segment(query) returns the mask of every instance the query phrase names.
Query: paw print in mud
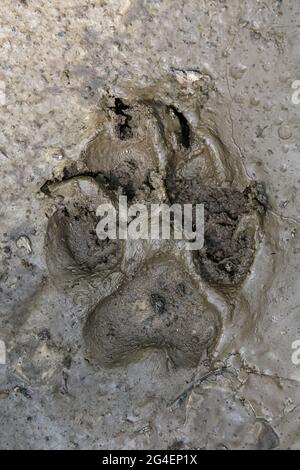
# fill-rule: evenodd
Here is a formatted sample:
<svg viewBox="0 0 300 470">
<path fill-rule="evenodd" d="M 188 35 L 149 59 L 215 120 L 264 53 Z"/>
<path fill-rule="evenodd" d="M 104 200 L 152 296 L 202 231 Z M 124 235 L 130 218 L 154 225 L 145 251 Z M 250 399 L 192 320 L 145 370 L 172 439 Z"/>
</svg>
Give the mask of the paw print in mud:
<svg viewBox="0 0 300 470">
<path fill-rule="evenodd" d="M 47 193 L 57 202 L 57 210 L 49 220 L 46 238 L 47 264 L 54 281 L 68 293 L 72 292 L 83 298 L 94 299 L 94 307 L 87 312 L 83 332 L 89 350 L 101 365 L 110 366 L 125 364 L 138 359 L 150 349 L 165 351 L 176 366 L 195 367 L 204 355 L 213 352 L 221 332 L 222 322 L 218 308 L 209 301 L 206 289 L 213 289 L 226 296 L 235 294 L 247 277 L 255 256 L 258 230 L 266 202 L 263 189 L 260 185 L 249 185 L 239 165 L 233 160 L 212 130 L 190 123 L 176 107 L 156 102 L 126 104 L 116 98 L 103 117 L 101 127 L 84 152 L 80 163 L 65 169 L 61 181 L 47 183 Z M 129 203 L 205 204 L 205 240 L 203 249 L 190 253 L 180 250 L 176 241 L 153 243 L 149 241 L 99 240 L 96 233 L 96 210 L 100 203 L 113 203 L 116 207 L 119 195 L 126 195 Z"/>
</svg>

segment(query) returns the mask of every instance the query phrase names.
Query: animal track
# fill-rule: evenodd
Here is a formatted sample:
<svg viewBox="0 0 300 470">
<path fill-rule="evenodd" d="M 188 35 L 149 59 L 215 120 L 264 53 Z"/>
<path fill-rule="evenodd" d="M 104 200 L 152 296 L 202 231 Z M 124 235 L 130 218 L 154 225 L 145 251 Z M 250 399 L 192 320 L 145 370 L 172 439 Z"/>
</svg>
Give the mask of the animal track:
<svg viewBox="0 0 300 470">
<path fill-rule="evenodd" d="M 235 286 L 241 283 L 246 277 L 253 262 L 255 253 L 255 222 L 249 218 L 254 209 L 253 204 L 244 192 L 236 191 L 225 188 L 211 188 L 196 184 L 197 180 L 192 179 L 182 181 L 176 187 L 175 194 L 172 198 L 172 202 L 184 204 L 191 202 L 195 204 L 204 204 L 205 210 L 205 241 L 203 250 L 195 252 L 194 259 L 196 265 L 204 279 L 211 284 L 218 286 Z M 247 223 L 242 223 L 246 216 L 248 216 Z"/>
<path fill-rule="evenodd" d="M 118 240 L 99 240 L 95 231 L 97 224 L 96 210 L 99 204 L 110 202 L 110 199 L 93 178 L 87 177 L 72 177 L 71 179 L 51 186 L 49 190 L 52 197 L 57 203 L 57 210 L 49 220 L 46 235 L 46 256 L 49 269 L 54 278 L 59 278 L 60 283 L 68 283 L 70 279 L 93 276 L 113 269 L 118 263 L 122 255 L 122 242 Z"/>
<path fill-rule="evenodd" d="M 194 276 L 221 292 L 229 288 L 239 288 L 247 276 L 254 259 L 259 218 L 265 208 L 265 194 L 254 186 L 245 187 L 240 171 L 216 137 L 210 131 L 190 126 L 186 118 L 173 106 L 166 106 L 160 103 L 126 105 L 120 99 L 116 99 L 113 106 L 108 107 L 98 134 L 89 144 L 83 155 L 83 165 L 76 175 L 73 167 L 70 178 L 47 187 L 52 196 L 59 196 L 58 210 L 49 220 L 46 242 L 49 271 L 55 276 L 59 272 L 62 278 L 74 275 L 79 283 L 83 272 L 89 281 L 97 273 L 123 272 L 124 279 L 121 287 L 115 286 L 112 279 L 110 290 L 88 316 L 84 329 L 84 336 L 91 353 L 104 366 L 120 365 L 139 358 L 145 350 L 153 348 L 166 351 L 176 365 L 189 367 L 197 365 L 204 352 L 211 352 L 218 339 L 222 325 L 217 308 L 209 302 L 188 272 L 187 266 L 176 261 L 176 243 L 168 254 L 154 254 L 144 246 L 144 264 L 135 266 L 135 273 L 127 272 L 123 245 L 117 241 L 99 241 L 95 235 L 96 220 L 95 215 L 96 207 L 102 202 L 115 201 L 120 194 L 126 195 L 129 202 L 203 203 L 205 207 L 205 242 L 203 250 L 193 252 Z M 232 183 L 238 179 L 240 188 Z"/>
<path fill-rule="evenodd" d="M 155 114 L 155 110 L 148 106 L 137 104 L 130 108 L 117 98 L 113 107 L 109 108 L 107 118 L 102 129 L 89 145 L 84 154 L 84 161 L 88 170 L 97 175 L 97 179 L 107 190 L 115 193 L 119 192 L 127 196 L 129 202 L 145 200 L 150 203 L 156 197 L 155 192 L 159 183 L 161 162 L 167 149 L 163 142 L 161 130 Z"/>
</svg>

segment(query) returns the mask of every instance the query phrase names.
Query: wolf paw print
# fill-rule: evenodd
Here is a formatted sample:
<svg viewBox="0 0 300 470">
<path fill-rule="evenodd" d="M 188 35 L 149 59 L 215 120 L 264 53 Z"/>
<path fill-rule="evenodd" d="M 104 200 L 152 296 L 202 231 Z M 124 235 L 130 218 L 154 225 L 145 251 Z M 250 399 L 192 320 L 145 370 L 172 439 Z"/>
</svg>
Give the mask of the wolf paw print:
<svg viewBox="0 0 300 470">
<path fill-rule="evenodd" d="M 233 292 L 238 291 L 250 271 L 256 252 L 257 232 L 267 203 L 262 186 L 247 184 L 239 168 L 214 133 L 200 125 L 190 124 L 184 115 L 173 106 L 165 105 L 160 102 L 126 104 L 118 98 L 106 110 L 98 133 L 88 145 L 82 156 L 80 171 L 73 168 L 61 181 L 50 182 L 47 187 L 48 192 L 57 202 L 57 210 L 49 220 L 46 241 L 47 260 L 50 273 L 67 290 L 73 289 L 96 299 L 96 304 L 88 314 L 84 327 L 84 337 L 92 356 L 105 366 L 122 365 L 139 358 L 150 349 L 165 351 L 176 366 L 197 366 L 202 356 L 213 351 L 222 329 L 221 315 L 216 306 L 209 302 L 204 290 L 200 289 L 195 279 L 200 278 L 203 284 L 222 293 L 229 289 Z M 192 252 L 192 266 L 188 267 L 183 257 L 178 258 L 176 243 L 171 243 L 167 253 L 162 247 L 154 252 L 146 241 L 135 251 L 128 251 L 127 240 L 98 240 L 95 230 L 97 224 L 96 209 L 99 204 L 109 202 L 116 206 L 119 195 L 126 195 L 129 205 L 136 202 L 153 203 L 205 204 L 205 240 L 203 249 Z"/>
</svg>

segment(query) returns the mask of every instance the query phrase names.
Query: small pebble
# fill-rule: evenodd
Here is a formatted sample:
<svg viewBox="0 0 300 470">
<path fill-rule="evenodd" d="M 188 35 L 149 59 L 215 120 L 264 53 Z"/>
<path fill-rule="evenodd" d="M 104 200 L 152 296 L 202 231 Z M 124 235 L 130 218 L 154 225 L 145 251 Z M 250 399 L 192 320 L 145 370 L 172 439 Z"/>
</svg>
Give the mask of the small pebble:
<svg viewBox="0 0 300 470">
<path fill-rule="evenodd" d="M 250 104 L 253 106 L 258 106 L 260 104 L 260 100 L 258 98 L 254 97 L 252 97 L 250 101 Z"/>
</svg>

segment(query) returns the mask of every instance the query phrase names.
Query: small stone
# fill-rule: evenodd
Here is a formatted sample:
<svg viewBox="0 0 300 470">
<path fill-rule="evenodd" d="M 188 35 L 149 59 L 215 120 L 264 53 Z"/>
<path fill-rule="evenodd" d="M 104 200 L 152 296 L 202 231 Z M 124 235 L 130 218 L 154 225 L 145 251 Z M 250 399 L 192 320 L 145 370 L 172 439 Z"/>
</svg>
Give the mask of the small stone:
<svg viewBox="0 0 300 470">
<path fill-rule="evenodd" d="M 16 244 L 17 248 L 22 249 L 24 248 L 28 253 L 30 253 L 32 252 L 32 248 L 30 239 L 27 236 L 23 235 L 17 239 Z"/>
<path fill-rule="evenodd" d="M 258 106 L 260 104 L 260 100 L 256 97 L 252 97 L 250 101 L 250 104 L 253 106 Z"/>
<path fill-rule="evenodd" d="M 237 64 L 230 67 L 230 73 L 233 78 L 237 80 L 237 79 L 241 79 L 245 73 L 247 69 L 247 68 L 245 65 L 241 64 Z"/>
<path fill-rule="evenodd" d="M 201 73 L 196 71 L 192 71 L 186 70 L 187 71 L 178 70 L 174 70 L 174 75 L 177 81 L 181 84 L 192 83 L 200 80 L 202 77 Z"/>
<path fill-rule="evenodd" d="M 278 134 L 281 139 L 285 140 L 289 139 L 292 135 L 292 133 L 289 127 L 285 125 L 281 125 L 278 130 Z"/>
</svg>

